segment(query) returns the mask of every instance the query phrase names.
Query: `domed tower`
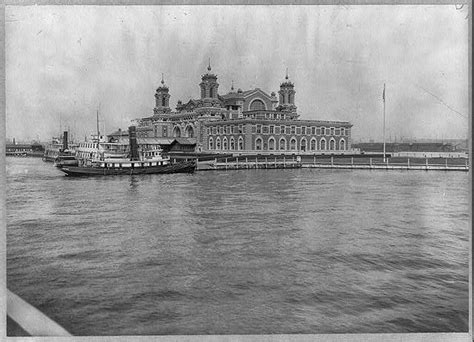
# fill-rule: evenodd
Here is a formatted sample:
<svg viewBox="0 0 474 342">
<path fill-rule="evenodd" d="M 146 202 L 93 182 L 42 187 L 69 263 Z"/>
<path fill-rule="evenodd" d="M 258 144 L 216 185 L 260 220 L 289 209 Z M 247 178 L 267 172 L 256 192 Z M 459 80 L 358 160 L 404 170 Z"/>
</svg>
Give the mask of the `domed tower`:
<svg viewBox="0 0 474 342">
<path fill-rule="evenodd" d="M 279 96 L 279 105 L 276 110 L 290 111 L 292 112 L 296 111 L 295 100 L 295 94 L 294 85 L 289 79 L 288 74 L 288 70 L 286 74 L 285 81 L 280 85 Z"/>
<path fill-rule="evenodd" d="M 154 113 L 157 114 L 167 113 L 171 112 L 171 110 L 169 106 L 169 98 L 170 100 L 169 88 L 165 85 L 164 80 L 163 73 L 162 76 L 161 84 L 157 89 L 155 95 L 156 104 L 154 109 Z"/>
<path fill-rule="evenodd" d="M 209 60 L 208 72 L 202 76 L 202 82 L 200 83 L 201 93 L 201 99 L 205 102 L 213 103 L 217 100 L 218 102 L 218 88 L 219 84 L 217 82 L 217 76 L 211 73 L 211 66 Z"/>
</svg>

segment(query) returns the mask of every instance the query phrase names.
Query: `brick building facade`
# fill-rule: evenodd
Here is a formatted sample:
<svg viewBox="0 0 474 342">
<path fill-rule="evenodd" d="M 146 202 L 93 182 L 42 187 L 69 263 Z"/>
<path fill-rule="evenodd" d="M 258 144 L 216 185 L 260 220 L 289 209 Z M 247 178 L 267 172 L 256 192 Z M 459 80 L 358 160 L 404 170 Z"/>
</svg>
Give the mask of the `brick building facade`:
<svg viewBox="0 0 474 342">
<path fill-rule="evenodd" d="M 285 80 L 281 83 L 278 98 L 275 92 L 269 94 L 258 88 L 245 91 L 239 89 L 235 91 L 232 84 L 230 92 L 224 95 L 219 95 L 216 75 L 211 73 L 210 64 L 206 74 L 202 75 L 200 86 L 201 98 L 196 100 L 192 99 L 185 103 L 178 101 L 175 112 L 169 106 L 170 92 L 163 79 L 155 94 L 155 108 L 152 116 L 135 120 L 138 124 L 137 137 L 174 138 L 184 137 L 196 142 L 196 152 L 240 152 L 273 151 L 286 152 L 291 151 L 301 153 L 309 152 L 313 153 L 331 151 L 343 152 L 351 149 L 351 123 L 342 121 L 300 120 L 295 103 L 295 87 L 286 74 Z"/>
</svg>

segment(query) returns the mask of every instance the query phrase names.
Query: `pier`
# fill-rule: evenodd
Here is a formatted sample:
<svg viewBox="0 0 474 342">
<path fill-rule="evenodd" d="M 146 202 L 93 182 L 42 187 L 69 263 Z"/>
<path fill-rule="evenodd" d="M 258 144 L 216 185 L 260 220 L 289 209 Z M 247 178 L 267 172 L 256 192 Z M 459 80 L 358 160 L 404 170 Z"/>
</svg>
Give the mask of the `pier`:
<svg viewBox="0 0 474 342">
<path fill-rule="evenodd" d="M 281 158 L 273 157 L 275 158 L 263 157 L 233 157 L 231 158 L 219 159 L 217 158 L 211 161 L 198 161 L 197 166 L 197 171 L 214 170 L 226 170 L 249 169 L 274 169 L 297 168 L 302 168 L 302 163 L 293 157 L 285 158 L 286 157 Z"/>
<path fill-rule="evenodd" d="M 382 156 L 378 155 L 365 155 L 361 154 L 347 155 L 327 155 L 291 154 L 269 155 L 258 154 L 254 155 L 225 156 L 202 160 L 197 156 L 197 171 L 217 170 L 260 169 L 314 168 L 325 169 L 356 169 L 379 170 L 413 170 L 436 171 L 469 171 L 469 158 L 453 157 L 441 157 L 436 155 L 423 157 L 419 156 L 412 157 L 400 156 L 389 156 L 384 162 Z"/>
</svg>

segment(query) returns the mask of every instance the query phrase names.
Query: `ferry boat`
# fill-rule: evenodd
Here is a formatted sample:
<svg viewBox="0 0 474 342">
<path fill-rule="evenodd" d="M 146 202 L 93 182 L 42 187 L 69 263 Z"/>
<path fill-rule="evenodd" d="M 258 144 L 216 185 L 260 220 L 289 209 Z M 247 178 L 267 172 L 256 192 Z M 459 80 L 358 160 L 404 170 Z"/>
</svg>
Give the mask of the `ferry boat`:
<svg viewBox="0 0 474 342">
<path fill-rule="evenodd" d="M 68 142 L 68 133 L 69 132 L 65 131 L 62 139 L 53 137 L 51 143 L 47 144 L 43 156 L 43 161 L 48 162 L 56 162 L 56 159 L 61 156 L 75 156 L 75 148 L 77 145 Z"/>
<path fill-rule="evenodd" d="M 148 149 L 139 151 L 136 136 L 135 126 L 129 127 L 129 145 L 122 142 L 106 142 L 99 134 L 90 142 L 86 142 L 80 143 L 76 150 L 75 158 L 78 165 L 58 164 L 59 169 L 69 176 L 119 175 L 150 174 L 175 173 L 190 173 L 195 171 L 196 167 L 195 161 L 171 162 L 171 158 L 163 156 L 162 150 L 154 149 Z M 71 160 L 71 164 L 75 162 Z"/>
</svg>

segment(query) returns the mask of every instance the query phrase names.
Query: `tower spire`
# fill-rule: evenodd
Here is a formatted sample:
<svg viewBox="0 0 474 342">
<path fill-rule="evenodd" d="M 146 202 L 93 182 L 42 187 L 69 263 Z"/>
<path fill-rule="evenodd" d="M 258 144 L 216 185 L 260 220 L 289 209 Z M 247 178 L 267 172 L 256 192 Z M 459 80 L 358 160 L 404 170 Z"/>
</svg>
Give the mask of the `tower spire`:
<svg viewBox="0 0 474 342">
<path fill-rule="evenodd" d="M 211 61 L 210 63 L 211 59 L 209 57 L 209 61 L 208 68 L 207 67 L 208 71 L 211 71 Z"/>
<path fill-rule="evenodd" d="M 286 74 L 285 79 L 289 80 L 288 79 L 289 77 L 288 74 L 288 68 L 286 68 Z"/>
<path fill-rule="evenodd" d="M 234 88 L 234 82 L 232 79 L 231 89 L 233 92 Z"/>
<path fill-rule="evenodd" d="M 162 72 L 162 77 L 161 84 L 164 85 L 164 75 Z"/>
</svg>

